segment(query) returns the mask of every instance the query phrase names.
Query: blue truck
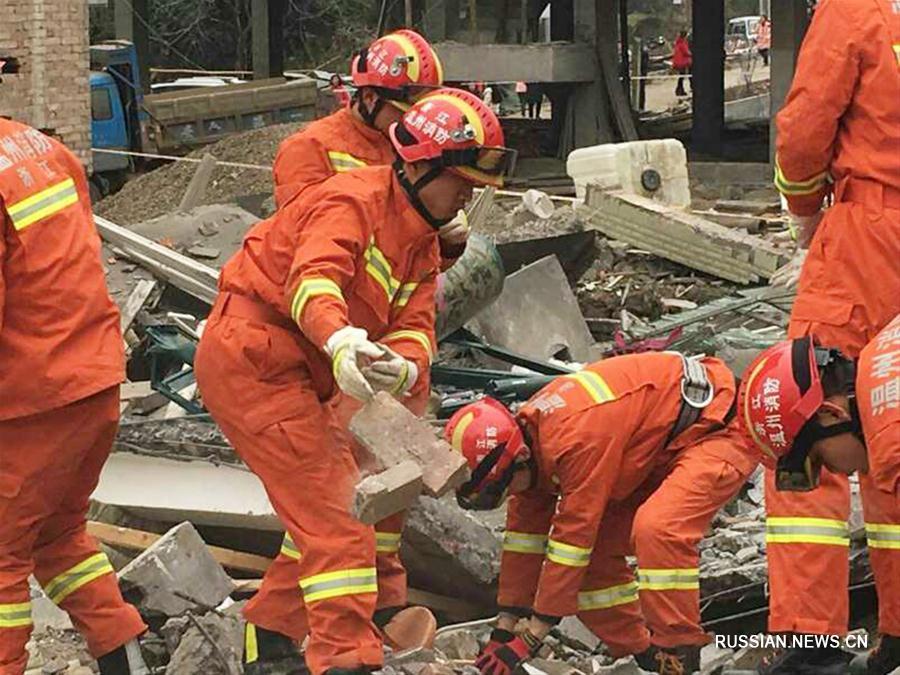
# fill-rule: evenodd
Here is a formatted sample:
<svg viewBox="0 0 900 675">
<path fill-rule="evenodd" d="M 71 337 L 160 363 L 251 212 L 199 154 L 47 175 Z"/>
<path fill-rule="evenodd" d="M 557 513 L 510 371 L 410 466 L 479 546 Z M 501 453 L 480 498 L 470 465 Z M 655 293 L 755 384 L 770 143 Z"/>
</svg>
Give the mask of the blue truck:
<svg viewBox="0 0 900 675">
<path fill-rule="evenodd" d="M 117 154 L 105 151 L 146 154 L 181 155 L 230 135 L 275 124 L 313 120 L 316 113 L 316 82 L 307 76 L 292 79 L 274 78 L 215 87 L 205 87 L 154 94 L 145 94 L 135 48 L 129 41 L 113 40 L 90 46 L 91 64 L 90 82 L 92 121 L 93 173 L 91 183 L 94 198 L 101 197 L 118 188 L 144 159 L 138 154 Z"/>
</svg>

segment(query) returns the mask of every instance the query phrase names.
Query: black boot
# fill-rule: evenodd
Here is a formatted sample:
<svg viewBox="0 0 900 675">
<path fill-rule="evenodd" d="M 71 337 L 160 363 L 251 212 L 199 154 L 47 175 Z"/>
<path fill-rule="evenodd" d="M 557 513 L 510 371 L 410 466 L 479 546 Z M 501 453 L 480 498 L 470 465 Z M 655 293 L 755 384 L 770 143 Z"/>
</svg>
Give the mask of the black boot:
<svg viewBox="0 0 900 675">
<path fill-rule="evenodd" d="M 700 672 L 700 646 L 689 646 L 675 647 L 663 649 L 652 645 L 645 651 L 635 655 L 634 658 L 643 673 L 665 675 L 689 675 Z"/>
<path fill-rule="evenodd" d="M 285 635 L 256 626 L 248 622 L 245 627 L 245 636 L 243 657 L 242 662 L 244 675 L 309 675 L 309 671 L 303 658 L 292 639 Z"/>
<path fill-rule="evenodd" d="M 850 675 L 888 675 L 900 667 L 900 636 L 881 635 L 874 649 L 865 654 L 859 655 L 852 660 L 849 667 Z"/>
<path fill-rule="evenodd" d="M 144 662 L 137 639 L 134 639 L 98 659 L 98 663 L 100 675 L 150 675 L 150 671 Z"/>
<path fill-rule="evenodd" d="M 845 675 L 848 664 L 853 655 L 841 649 L 833 647 L 806 649 L 788 649 L 761 664 L 758 669 L 759 675 Z"/>
</svg>

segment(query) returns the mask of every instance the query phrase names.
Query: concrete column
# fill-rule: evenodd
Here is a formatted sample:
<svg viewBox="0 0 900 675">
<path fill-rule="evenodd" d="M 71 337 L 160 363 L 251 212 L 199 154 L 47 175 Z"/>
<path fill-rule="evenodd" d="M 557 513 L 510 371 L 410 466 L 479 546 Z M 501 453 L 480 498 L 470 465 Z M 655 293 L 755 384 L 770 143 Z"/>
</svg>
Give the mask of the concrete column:
<svg viewBox="0 0 900 675">
<path fill-rule="evenodd" d="M 574 147 L 585 147 L 614 140 L 608 131 L 606 122 L 609 114 L 609 106 L 599 63 L 595 62 L 595 78 L 593 82 L 572 86 L 569 104 L 573 106 L 574 139 Z M 598 27 L 597 3 L 593 0 L 572 0 L 572 11 L 574 40 L 587 43 L 593 46 L 597 43 Z"/>
<path fill-rule="evenodd" d="M 116 38 L 130 41 L 135 45 L 139 67 L 139 73 L 144 93 L 150 93 L 150 73 L 149 38 L 146 26 L 140 19 L 146 20 L 148 16 L 147 0 L 114 0 L 114 33 Z"/>
<path fill-rule="evenodd" d="M 283 74 L 284 60 L 283 23 L 286 8 L 286 0 L 252 0 L 251 10 L 252 14 L 252 58 L 254 79 L 263 79 L 271 77 L 279 77 Z"/>
<path fill-rule="evenodd" d="M 691 86 L 693 95 L 693 123 L 691 141 L 693 151 L 704 155 L 721 156 L 724 127 L 724 5 L 723 0 L 694 0 L 692 10 L 693 40 L 693 65 Z"/>
<path fill-rule="evenodd" d="M 558 40 L 573 41 L 575 33 L 575 12 L 574 8 L 575 0 L 554 0 L 551 4 L 550 10 L 551 32 L 551 40 Z"/>
<path fill-rule="evenodd" d="M 776 131 L 775 116 L 782 106 L 790 89 L 799 49 L 809 23 L 809 19 L 806 6 L 806 0 L 781 0 L 772 4 L 772 42 L 770 52 L 771 75 L 770 80 L 770 161 L 774 161 L 776 142 Z"/>
<path fill-rule="evenodd" d="M 432 42 L 438 42 L 448 39 L 447 24 L 447 15 L 448 9 L 445 4 L 439 0 L 426 0 L 425 4 L 424 15 L 421 28 L 425 37 Z"/>
</svg>

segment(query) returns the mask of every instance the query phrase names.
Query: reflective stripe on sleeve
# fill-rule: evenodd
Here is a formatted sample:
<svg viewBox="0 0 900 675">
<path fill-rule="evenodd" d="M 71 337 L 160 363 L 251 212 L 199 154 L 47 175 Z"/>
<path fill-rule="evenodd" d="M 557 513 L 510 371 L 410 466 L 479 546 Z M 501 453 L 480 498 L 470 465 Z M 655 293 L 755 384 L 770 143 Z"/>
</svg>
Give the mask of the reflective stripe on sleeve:
<svg viewBox="0 0 900 675">
<path fill-rule="evenodd" d="M 766 543 L 785 544 L 793 543 L 849 546 L 849 530 L 846 522 L 832 519 L 800 517 L 767 517 L 766 522 Z"/>
<path fill-rule="evenodd" d="M 385 343 L 401 341 L 412 341 L 422 346 L 425 351 L 429 364 L 431 363 L 433 356 L 433 352 L 431 342 L 428 336 L 424 332 L 409 330 L 403 330 L 390 333 L 385 336 L 380 341 Z"/>
<path fill-rule="evenodd" d="M 401 537 L 401 533 L 383 532 L 376 532 L 376 553 L 391 554 L 399 552 Z"/>
<path fill-rule="evenodd" d="M 352 595 L 372 593 L 377 593 L 377 580 L 376 567 L 341 570 L 315 575 L 300 580 L 300 586 L 303 592 L 304 600 L 307 604 L 333 598 Z"/>
<path fill-rule="evenodd" d="M 366 271 L 382 288 L 386 293 L 389 303 L 392 303 L 395 296 L 401 286 L 401 282 L 394 277 L 392 266 L 382 252 L 377 246 L 373 237 L 365 251 L 364 256 L 366 263 Z"/>
<path fill-rule="evenodd" d="M 581 371 L 564 377 L 572 379 L 579 383 L 596 403 L 602 403 L 615 400 L 616 397 L 602 376 L 592 371 Z"/>
<path fill-rule="evenodd" d="M 367 166 L 366 162 L 355 157 L 348 153 L 337 151 L 328 151 L 328 157 L 334 171 L 340 173 L 350 171 L 354 169 Z"/>
<path fill-rule="evenodd" d="M 801 196 L 814 194 L 818 192 L 826 185 L 828 173 L 824 171 L 804 181 L 791 181 L 786 178 L 776 159 L 774 184 L 780 193 L 789 196 Z"/>
<path fill-rule="evenodd" d="M 640 591 L 685 590 L 699 590 L 699 568 L 687 568 L 675 569 L 659 568 L 657 569 L 638 569 L 638 582 Z"/>
<path fill-rule="evenodd" d="M 417 283 L 405 283 L 400 286 L 394 301 L 396 306 L 399 308 L 406 306 L 419 284 Z"/>
<path fill-rule="evenodd" d="M 310 277 L 301 281 L 293 297 L 291 307 L 291 315 L 295 323 L 299 324 L 306 304 L 313 297 L 323 295 L 330 295 L 344 301 L 344 297 L 340 288 L 335 282 L 325 277 Z"/>
<path fill-rule="evenodd" d="M 548 536 L 544 535 L 512 531 L 506 531 L 504 535 L 502 550 L 506 552 L 511 552 L 525 554 L 545 555 L 548 544 Z"/>
<path fill-rule="evenodd" d="M 900 525 L 884 523 L 866 523 L 867 544 L 871 548 L 891 549 L 900 550 Z"/>
<path fill-rule="evenodd" d="M 280 551 L 281 554 L 293 559 L 299 559 L 301 556 L 300 552 L 289 533 L 286 532 L 282 544 Z"/>
<path fill-rule="evenodd" d="M 247 622 L 245 626 L 245 662 L 248 664 L 256 662 L 259 659 L 257 632 L 254 624 Z"/>
<path fill-rule="evenodd" d="M 7 211 L 16 230 L 20 231 L 33 224 L 51 216 L 78 202 L 78 196 L 74 179 L 68 178 L 9 206 Z"/>
<path fill-rule="evenodd" d="M 578 594 L 578 611 L 584 611 L 598 610 L 639 601 L 638 584 L 635 580 L 627 583 L 603 588 L 584 591 Z"/>
<path fill-rule="evenodd" d="M 32 625 L 31 610 L 31 601 L 22 603 L 0 604 L 0 629 L 9 628 L 18 628 Z"/>
<path fill-rule="evenodd" d="M 91 582 L 106 574 L 113 574 L 114 570 L 105 554 L 101 552 L 92 556 L 55 577 L 43 586 L 45 593 L 57 606 L 70 595 Z"/>
<path fill-rule="evenodd" d="M 547 546 L 547 559 L 558 564 L 573 567 L 586 567 L 590 562 L 593 549 L 583 548 L 549 539 Z"/>
</svg>

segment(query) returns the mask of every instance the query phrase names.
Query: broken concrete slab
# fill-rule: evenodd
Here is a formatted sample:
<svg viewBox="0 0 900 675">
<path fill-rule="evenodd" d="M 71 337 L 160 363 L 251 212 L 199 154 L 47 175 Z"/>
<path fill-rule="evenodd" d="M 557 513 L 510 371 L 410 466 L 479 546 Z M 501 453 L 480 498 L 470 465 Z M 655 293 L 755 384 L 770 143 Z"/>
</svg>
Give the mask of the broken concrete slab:
<svg viewBox="0 0 900 675">
<path fill-rule="evenodd" d="M 446 659 L 473 661 L 481 651 L 481 645 L 473 632 L 465 627 L 455 630 L 443 631 L 436 637 L 434 646 Z"/>
<path fill-rule="evenodd" d="M 664 206 L 642 197 L 617 193 L 609 193 L 589 185 L 587 192 L 585 206 L 578 209 L 590 225 L 607 236 L 650 251 L 665 258 L 737 283 L 747 284 L 769 278 L 777 269 L 788 261 L 788 253 L 756 237 L 717 224 L 693 214 Z"/>
<path fill-rule="evenodd" d="M 577 644 L 581 648 L 592 652 L 598 647 L 601 641 L 577 616 L 567 616 L 561 620 L 556 629 L 566 639 Z"/>
<path fill-rule="evenodd" d="M 491 306 L 489 317 L 479 315 L 466 326 L 488 343 L 509 349 L 521 354 L 545 361 L 554 357 L 569 361 L 590 361 L 594 355 L 592 348 L 593 338 L 561 265 L 555 256 L 547 256 L 507 276 L 502 294 Z"/>
<path fill-rule="evenodd" d="M 242 672 L 240 664 L 243 647 L 243 628 L 241 620 L 237 617 L 222 615 L 216 612 L 209 612 L 199 618 L 191 615 L 171 621 L 184 622 L 183 631 L 164 674 L 168 675 L 236 675 Z"/>
<path fill-rule="evenodd" d="M 218 248 L 196 245 L 189 248 L 186 253 L 195 258 L 214 260 L 220 257 L 221 252 Z"/>
<path fill-rule="evenodd" d="M 423 488 L 422 469 L 415 461 L 407 460 L 378 473 L 367 477 L 356 485 L 352 513 L 361 523 L 373 525 L 387 517 L 407 509 L 421 493 Z"/>
<path fill-rule="evenodd" d="M 191 610 L 206 610 L 217 607 L 234 590 L 234 585 L 219 563 L 215 560 L 197 531 L 189 522 L 184 522 L 172 529 L 119 572 L 118 576 L 125 598 L 137 606 L 144 616 L 177 616 Z"/>
<path fill-rule="evenodd" d="M 211 153 L 204 153 L 203 157 L 190 181 L 183 197 L 178 207 L 178 211 L 185 211 L 198 206 L 204 201 L 206 195 L 206 191 L 216 166 L 216 159 Z"/>
<path fill-rule="evenodd" d="M 370 455 L 359 463 L 371 472 L 379 472 L 410 459 L 421 467 L 423 488 L 428 496 L 441 497 L 464 483 L 468 476 L 468 468 L 464 457 L 452 449 L 449 444 L 436 434 L 433 426 L 415 415 L 388 393 L 380 392 L 354 415 L 350 422 L 349 428 L 354 437 Z"/>
</svg>

